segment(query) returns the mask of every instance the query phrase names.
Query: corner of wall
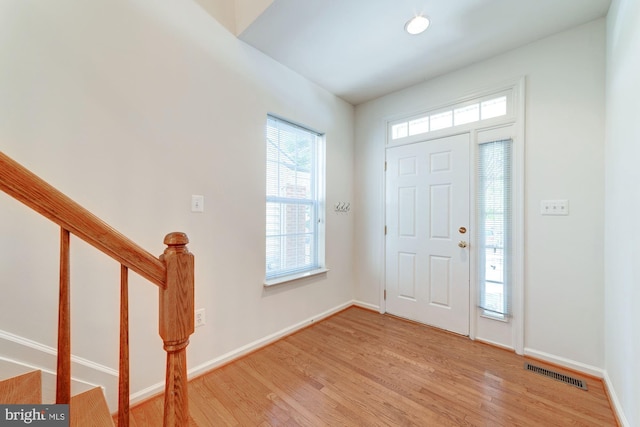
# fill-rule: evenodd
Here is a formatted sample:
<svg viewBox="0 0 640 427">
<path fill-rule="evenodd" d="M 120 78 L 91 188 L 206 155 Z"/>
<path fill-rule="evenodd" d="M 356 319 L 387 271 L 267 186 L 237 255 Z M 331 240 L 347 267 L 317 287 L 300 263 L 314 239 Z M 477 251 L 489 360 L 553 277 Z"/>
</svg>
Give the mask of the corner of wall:
<svg viewBox="0 0 640 427">
<path fill-rule="evenodd" d="M 603 383 L 604 381 L 605 390 L 609 399 L 612 408 L 619 424 L 623 427 L 631 427 L 631 425 L 627 419 L 624 413 L 622 406 L 613 386 L 613 385 L 607 371 L 604 369 Z"/>
</svg>

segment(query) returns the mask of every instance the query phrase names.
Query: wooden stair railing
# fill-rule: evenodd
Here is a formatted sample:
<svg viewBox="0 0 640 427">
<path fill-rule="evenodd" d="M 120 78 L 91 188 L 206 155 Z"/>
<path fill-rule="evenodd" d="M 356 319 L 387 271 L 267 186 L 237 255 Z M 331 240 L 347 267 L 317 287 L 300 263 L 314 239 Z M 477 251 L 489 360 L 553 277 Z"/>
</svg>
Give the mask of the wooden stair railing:
<svg viewBox="0 0 640 427">
<path fill-rule="evenodd" d="M 186 426 L 189 422 L 186 350 L 190 336 L 194 331 L 194 256 L 187 250 L 188 237 L 183 233 L 175 232 L 167 235 L 163 241 L 167 247 L 162 255 L 157 258 L 108 225 L 62 193 L 0 151 L 0 189 L 61 227 L 60 258 L 60 295 L 58 321 L 58 365 L 56 393 L 56 403 L 69 404 L 71 395 L 70 387 L 71 381 L 70 362 L 71 358 L 70 281 L 70 235 L 73 234 L 101 251 L 121 264 L 121 279 L 119 391 L 118 427 L 129 426 L 129 394 L 128 269 L 133 270 L 159 287 L 159 331 L 167 355 L 164 400 L 164 426 Z"/>
</svg>

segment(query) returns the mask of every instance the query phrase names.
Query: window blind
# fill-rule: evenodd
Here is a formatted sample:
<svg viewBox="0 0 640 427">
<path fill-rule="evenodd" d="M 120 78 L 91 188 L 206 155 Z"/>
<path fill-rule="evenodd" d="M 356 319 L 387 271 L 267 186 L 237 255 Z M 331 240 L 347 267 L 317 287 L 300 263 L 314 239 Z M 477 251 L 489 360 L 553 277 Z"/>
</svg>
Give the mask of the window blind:
<svg viewBox="0 0 640 427">
<path fill-rule="evenodd" d="M 266 279 L 272 279 L 313 270 L 319 268 L 318 245 L 318 188 L 317 145 L 320 134 L 272 116 L 268 116 L 266 130 L 266 257 Z"/>
<path fill-rule="evenodd" d="M 512 207 L 513 203 L 512 190 L 512 139 L 507 139 L 480 144 L 477 167 L 479 188 L 477 196 L 478 232 L 479 286 L 480 290 L 479 305 L 486 314 L 504 318 L 511 314 L 512 256 Z"/>
</svg>

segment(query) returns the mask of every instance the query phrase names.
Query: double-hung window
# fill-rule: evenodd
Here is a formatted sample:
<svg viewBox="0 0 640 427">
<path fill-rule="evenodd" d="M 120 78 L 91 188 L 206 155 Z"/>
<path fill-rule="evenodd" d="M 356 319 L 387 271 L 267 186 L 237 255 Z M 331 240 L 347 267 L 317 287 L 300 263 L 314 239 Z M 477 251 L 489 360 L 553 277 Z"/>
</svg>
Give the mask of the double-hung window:
<svg viewBox="0 0 640 427">
<path fill-rule="evenodd" d="M 323 135 L 314 131 L 270 115 L 267 117 L 266 136 L 266 285 L 283 282 L 324 270 L 324 232 L 321 219 L 324 194 L 324 170 L 323 166 L 324 140 Z"/>
</svg>

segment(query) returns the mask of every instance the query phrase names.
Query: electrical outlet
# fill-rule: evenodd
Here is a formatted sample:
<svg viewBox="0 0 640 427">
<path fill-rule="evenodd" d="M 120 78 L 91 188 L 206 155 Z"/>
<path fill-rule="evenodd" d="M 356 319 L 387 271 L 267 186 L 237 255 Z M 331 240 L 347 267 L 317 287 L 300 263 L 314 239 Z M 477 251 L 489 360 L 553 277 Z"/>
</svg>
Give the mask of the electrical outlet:
<svg viewBox="0 0 640 427">
<path fill-rule="evenodd" d="M 205 325 L 206 323 L 206 313 L 204 308 L 202 308 L 195 311 L 195 328 L 200 327 Z"/>
</svg>

